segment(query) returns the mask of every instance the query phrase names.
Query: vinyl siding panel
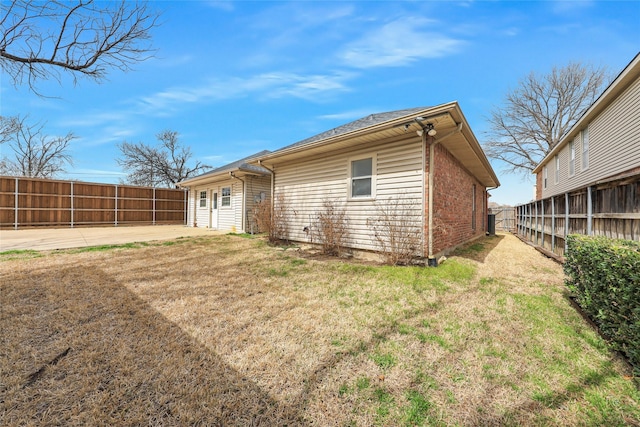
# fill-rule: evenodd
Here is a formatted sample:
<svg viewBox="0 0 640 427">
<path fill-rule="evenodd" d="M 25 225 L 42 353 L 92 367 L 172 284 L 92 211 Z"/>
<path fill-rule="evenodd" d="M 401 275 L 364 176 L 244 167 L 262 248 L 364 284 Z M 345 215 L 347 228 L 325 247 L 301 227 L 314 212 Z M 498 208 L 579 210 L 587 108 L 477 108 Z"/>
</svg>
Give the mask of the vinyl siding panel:
<svg viewBox="0 0 640 427">
<path fill-rule="evenodd" d="M 583 187 L 595 182 L 640 166 L 640 79 L 637 80 L 589 124 L 589 167 L 583 171 L 582 158 L 582 142 L 579 134 L 575 141 L 576 155 L 576 171 L 573 177 L 568 176 L 569 154 L 568 143 L 560 153 L 561 163 L 560 183 L 556 184 L 552 179 L 548 188 L 542 190 L 542 197 L 545 198 Z M 555 170 L 555 163 L 551 158 L 548 164 L 550 172 Z"/>
<path fill-rule="evenodd" d="M 258 231 L 253 216 L 254 210 L 257 204 L 256 199 L 264 196 L 265 200 L 270 199 L 271 181 L 271 176 L 246 176 L 244 179 L 246 184 L 245 193 L 245 211 L 246 219 L 244 232 L 253 233 Z"/>
<path fill-rule="evenodd" d="M 347 244 L 352 248 L 368 250 L 377 250 L 373 234 L 367 223 L 368 219 L 376 217 L 376 203 L 382 203 L 392 197 L 402 196 L 404 202 L 413 208 L 412 215 L 417 225 L 422 225 L 423 172 L 422 167 L 422 140 L 415 136 L 388 140 L 376 145 L 314 159 L 310 159 L 290 164 L 275 165 L 275 195 L 283 194 L 288 207 L 289 239 L 296 241 L 312 242 L 315 219 L 322 210 L 324 200 L 329 200 L 344 208 L 347 214 L 350 233 Z M 349 179 L 351 159 L 370 156 L 375 157 L 375 199 L 349 199 Z M 302 230 L 308 226 L 313 233 L 306 233 Z"/>
<path fill-rule="evenodd" d="M 187 218 L 187 225 L 191 227 L 195 226 L 194 225 L 195 217 L 195 193 L 192 189 L 188 193 L 188 197 Z"/>
<path fill-rule="evenodd" d="M 242 231 L 242 184 L 239 180 L 231 179 L 233 180 L 222 181 L 215 184 L 218 190 L 218 230 L 224 231 L 237 232 Z M 222 188 L 226 187 L 231 187 L 231 195 L 230 206 L 222 206 Z"/>
</svg>

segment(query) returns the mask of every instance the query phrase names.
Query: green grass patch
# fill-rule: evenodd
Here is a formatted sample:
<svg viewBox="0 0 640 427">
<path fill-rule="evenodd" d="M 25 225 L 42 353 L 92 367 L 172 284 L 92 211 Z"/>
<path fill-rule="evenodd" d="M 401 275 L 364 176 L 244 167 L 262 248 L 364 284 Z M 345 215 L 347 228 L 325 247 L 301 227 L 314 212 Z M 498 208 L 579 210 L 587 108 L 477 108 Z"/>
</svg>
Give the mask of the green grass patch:
<svg viewBox="0 0 640 427">
<path fill-rule="evenodd" d="M 64 252 L 72 254 L 84 253 L 89 252 L 100 252 L 113 250 L 120 249 L 133 249 L 145 247 L 149 246 L 149 244 L 144 242 L 132 242 L 134 243 L 116 244 L 101 245 L 65 250 Z"/>
<path fill-rule="evenodd" d="M 409 426 L 422 425 L 424 424 L 428 417 L 432 404 L 425 396 L 416 390 L 409 390 L 406 394 L 406 398 L 408 402 L 408 406 L 405 410 L 405 425 Z"/>
<path fill-rule="evenodd" d="M 0 252 L 0 261 L 6 261 L 20 259 L 30 259 L 39 258 L 44 255 L 40 252 L 35 250 L 11 250 L 7 251 Z"/>
<path fill-rule="evenodd" d="M 390 353 L 375 353 L 371 355 L 371 359 L 383 370 L 387 370 L 391 368 L 396 365 L 396 359 L 394 355 Z"/>
</svg>

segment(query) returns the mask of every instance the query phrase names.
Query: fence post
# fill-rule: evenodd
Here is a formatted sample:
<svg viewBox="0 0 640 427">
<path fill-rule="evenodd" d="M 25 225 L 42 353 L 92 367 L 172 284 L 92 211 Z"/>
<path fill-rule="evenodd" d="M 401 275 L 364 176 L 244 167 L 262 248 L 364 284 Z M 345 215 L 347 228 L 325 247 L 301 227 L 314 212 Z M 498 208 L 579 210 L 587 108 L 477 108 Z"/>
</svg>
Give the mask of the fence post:
<svg viewBox="0 0 640 427">
<path fill-rule="evenodd" d="M 536 239 L 535 241 L 537 246 L 538 242 L 538 202 L 537 200 L 534 202 L 536 206 L 536 225 L 534 231 Z"/>
<path fill-rule="evenodd" d="M 115 188 L 115 211 L 114 226 L 117 226 L 118 224 L 118 186 L 116 183 Z"/>
<path fill-rule="evenodd" d="M 543 249 L 545 245 L 545 214 L 544 203 L 544 199 L 540 199 L 541 209 L 541 243 L 540 245 Z"/>
<path fill-rule="evenodd" d="M 555 250 L 555 196 L 552 196 L 551 201 L 551 251 L 554 252 Z"/>
<path fill-rule="evenodd" d="M 188 213 L 188 193 L 185 189 L 184 194 L 184 224 L 185 226 L 188 225 L 188 217 L 187 219 Z"/>
<path fill-rule="evenodd" d="M 568 245 L 567 243 L 567 239 L 569 232 L 569 193 L 565 193 L 565 219 L 564 240 L 564 249 L 566 253 Z"/>
<path fill-rule="evenodd" d="M 592 199 L 592 187 L 590 186 L 588 187 L 587 188 L 587 235 L 591 236 L 592 234 L 592 222 L 593 218 Z"/>
<path fill-rule="evenodd" d="M 19 178 L 15 178 L 15 182 L 14 201 L 14 229 L 18 230 L 19 209 L 19 194 L 18 190 L 19 184 Z"/>
<path fill-rule="evenodd" d="M 73 188 L 74 190 L 74 185 L 73 181 L 71 182 L 70 183 L 70 228 L 74 228 L 74 193 Z"/>
<path fill-rule="evenodd" d="M 153 206 L 152 221 L 152 225 L 155 225 L 156 221 L 156 190 L 154 186 L 153 191 Z"/>
</svg>

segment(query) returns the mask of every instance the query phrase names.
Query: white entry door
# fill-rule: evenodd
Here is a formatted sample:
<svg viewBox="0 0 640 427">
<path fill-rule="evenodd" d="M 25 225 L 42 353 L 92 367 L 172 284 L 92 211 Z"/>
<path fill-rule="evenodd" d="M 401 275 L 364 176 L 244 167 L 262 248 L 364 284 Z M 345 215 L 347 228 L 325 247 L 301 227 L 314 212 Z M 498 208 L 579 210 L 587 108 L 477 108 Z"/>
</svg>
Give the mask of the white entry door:
<svg viewBox="0 0 640 427">
<path fill-rule="evenodd" d="M 210 214 L 210 225 L 209 223 L 210 228 L 217 229 L 218 227 L 218 193 L 217 189 L 211 190 L 211 200 L 210 207 L 211 207 Z"/>
</svg>

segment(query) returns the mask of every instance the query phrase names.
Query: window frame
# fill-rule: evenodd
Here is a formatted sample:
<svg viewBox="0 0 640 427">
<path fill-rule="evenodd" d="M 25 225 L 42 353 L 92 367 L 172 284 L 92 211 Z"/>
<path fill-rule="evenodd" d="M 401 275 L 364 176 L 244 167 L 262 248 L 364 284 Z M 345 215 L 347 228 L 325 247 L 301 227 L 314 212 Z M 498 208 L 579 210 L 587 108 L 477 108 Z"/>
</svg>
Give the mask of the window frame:
<svg viewBox="0 0 640 427">
<path fill-rule="evenodd" d="M 198 207 L 201 208 L 206 208 L 207 206 L 207 191 L 205 190 L 201 190 L 203 191 L 199 191 L 199 203 Z"/>
<path fill-rule="evenodd" d="M 347 189 L 348 195 L 347 199 L 351 201 L 374 200 L 376 193 L 376 175 L 377 155 L 374 153 L 370 153 L 356 156 L 353 156 L 348 159 L 348 178 Z M 353 196 L 353 183 L 354 179 L 357 180 L 370 179 L 371 187 L 370 195 Z M 353 163 L 357 161 L 366 160 L 371 159 L 371 175 L 365 175 L 354 177 L 353 174 Z"/>
<path fill-rule="evenodd" d="M 560 160 L 559 155 L 556 154 L 555 157 L 555 175 L 554 180 L 555 178 L 555 184 L 559 184 L 560 172 Z"/>
<path fill-rule="evenodd" d="M 227 208 L 231 208 L 232 190 L 232 186 L 230 185 L 231 186 L 222 187 L 220 188 L 219 203 L 219 208 L 223 209 Z M 229 195 L 225 195 L 225 190 L 228 190 Z"/>
<path fill-rule="evenodd" d="M 569 168 L 568 173 L 569 177 L 573 177 L 575 174 L 575 143 L 575 139 L 571 141 L 570 140 L 568 148 L 569 154 L 568 152 L 569 158 Z"/>
<path fill-rule="evenodd" d="M 546 164 L 543 168 L 543 178 L 542 176 L 543 182 L 543 189 L 547 189 L 548 187 L 548 168 Z"/>
</svg>

